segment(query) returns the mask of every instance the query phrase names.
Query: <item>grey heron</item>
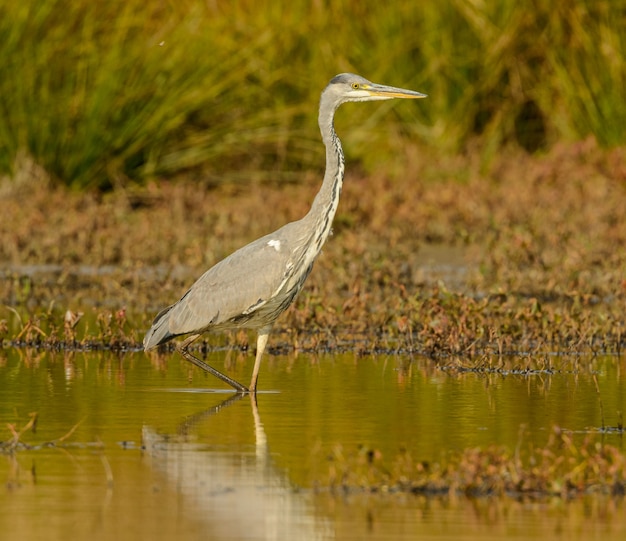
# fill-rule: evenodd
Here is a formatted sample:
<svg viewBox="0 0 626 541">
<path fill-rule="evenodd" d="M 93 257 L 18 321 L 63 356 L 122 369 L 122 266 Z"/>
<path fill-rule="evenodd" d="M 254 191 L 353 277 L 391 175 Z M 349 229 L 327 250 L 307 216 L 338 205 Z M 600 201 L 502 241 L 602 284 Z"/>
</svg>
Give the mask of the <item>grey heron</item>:
<svg viewBox="0 0 626 541">
<path fill-rule="evenodd" d="M 355 74 L 343 73 L 334 77 L 321 94 L 318 122 L 326 152 L 326 169 L 321 187 L 313 202 L 310 210 L 302 219 L 292 222 L 236 251 L 206 271 L 177 302 L 158 313 L 144 339 L 143 347 L 147 351 L 177 337 L 186 336 L 176 347 L 185 359 L 217 377 L 241 393 L 255 393 L 261 360 L 274 322 L 290 305 L 301 289 L 331 230 L 332 222 L 338 206 L 344 175 L 344 156 L 341 143 L 334 129 L 334 114 L 342 103 L 406 98 L 411 99 L 427 97 L 415 91 L 377 84 Z M 254 329 L 257 333 L 257 348 L 251 382 L 248 388 L 222 373 L 196 357 L 189 351 L 189 346 L 205 332 L 243 329 Z"/>
</svg>

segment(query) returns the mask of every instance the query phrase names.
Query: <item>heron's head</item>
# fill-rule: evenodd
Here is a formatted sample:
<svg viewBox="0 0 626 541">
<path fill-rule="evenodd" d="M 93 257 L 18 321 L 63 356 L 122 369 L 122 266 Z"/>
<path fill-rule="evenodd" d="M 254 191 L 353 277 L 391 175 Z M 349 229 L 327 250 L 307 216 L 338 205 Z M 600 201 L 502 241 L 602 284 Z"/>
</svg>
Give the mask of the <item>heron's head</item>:
<svg viewBox="0 0 626 541">
<path fill-rule="evenodd" d="M 329 93 L 334 99 L 334 101 L 337 106 L 344 102 L 359 101 L 386 100 L 395 98 L 414 99 L 427 97 L 427 95 L 419 92 L 374 83 L 358 75 L 349 73 L 343 73 L 334 77 L 325 89 L 324 93 Z"/>
</svg>

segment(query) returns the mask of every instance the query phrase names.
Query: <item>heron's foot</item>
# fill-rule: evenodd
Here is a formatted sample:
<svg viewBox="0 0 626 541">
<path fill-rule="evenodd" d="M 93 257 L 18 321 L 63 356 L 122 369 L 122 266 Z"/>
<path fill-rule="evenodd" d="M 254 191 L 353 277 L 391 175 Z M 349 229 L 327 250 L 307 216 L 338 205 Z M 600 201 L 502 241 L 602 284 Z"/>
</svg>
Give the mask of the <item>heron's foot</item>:
<svg viewBox="0 0 626 541">
<path fill-rule="evenodd" d="M 193 364 L 205 371 L 208 372 L 232 387 L 240 393 L 245 394 L 252 392 L 256 392 L 255 390 L 251 391 L 246 387 L 240 383 L 224 374 L 198 358 L 191 354 L 186 347 L 179 347 L 179 351 L 184 358 Z"/>
</svg>

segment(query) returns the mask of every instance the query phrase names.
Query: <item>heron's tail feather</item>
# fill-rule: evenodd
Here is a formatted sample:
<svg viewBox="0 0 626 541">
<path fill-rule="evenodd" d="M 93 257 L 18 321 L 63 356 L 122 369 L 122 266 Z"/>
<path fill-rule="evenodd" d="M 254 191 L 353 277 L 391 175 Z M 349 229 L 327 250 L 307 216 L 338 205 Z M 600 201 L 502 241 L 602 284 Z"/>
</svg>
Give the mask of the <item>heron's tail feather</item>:
<svg viewBox="0 0 626 541">
<path fill-rule="evenodd" d="M 144 338 L 143 343 L 144 350 L 147 351 L 156 347 L 170 340 L 176 336 L 169 331 L 169 313 L 173 306 L 172 305 L 159 312 L 155 318 L 151 327 L 147 332 Z"/>
</svg>

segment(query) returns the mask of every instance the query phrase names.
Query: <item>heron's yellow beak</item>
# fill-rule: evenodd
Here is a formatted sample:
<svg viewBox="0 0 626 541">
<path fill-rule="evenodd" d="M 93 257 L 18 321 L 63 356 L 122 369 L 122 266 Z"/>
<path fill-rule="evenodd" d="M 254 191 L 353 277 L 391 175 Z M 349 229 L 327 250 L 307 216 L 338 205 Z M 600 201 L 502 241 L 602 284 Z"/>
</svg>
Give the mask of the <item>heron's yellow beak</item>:
<svg viewBox="0 0 626 541">
<path fill-rule="evenodd" d="M 427 95 L 419 92 L 385 85 L 371 84 L 363 89 L 367 91 L 373 96 L 377 96 L 383 98 L 396 98 L 411 99 L 426 98 Z"/>
</svg>

